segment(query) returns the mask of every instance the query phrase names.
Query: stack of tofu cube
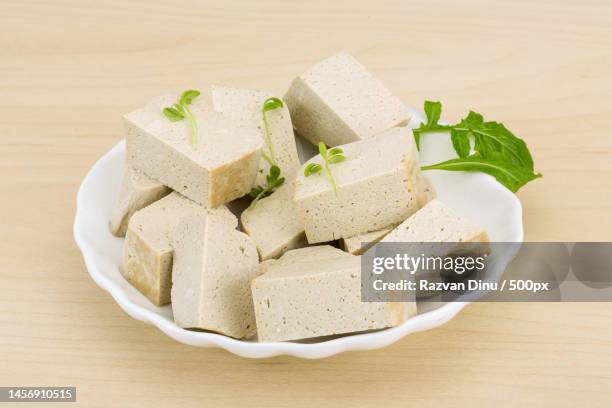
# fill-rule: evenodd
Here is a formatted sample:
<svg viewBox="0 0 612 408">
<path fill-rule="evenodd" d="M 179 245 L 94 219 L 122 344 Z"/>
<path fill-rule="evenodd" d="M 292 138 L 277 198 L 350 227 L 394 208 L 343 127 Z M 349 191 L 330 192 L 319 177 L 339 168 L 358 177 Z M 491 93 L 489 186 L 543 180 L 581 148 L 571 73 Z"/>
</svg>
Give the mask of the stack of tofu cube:
<svg viewBox="0 0 612 408">
<path fill-rule="evenodd" d="M 260 341 L 287 341 L 386 328 L 401 324 L 416 313 L 415 303 L 362 302 L 360 292 L 360 255 L 368 246 L 390 235 L 399 239 L 441 239 L 427 232 L 436 230 L 438 213 L 457 225 L 453 239 L 486 239 L 486 233 L 458 216 L 436 199 L 435 189 L 421 173 L 413 135 L 407 125 L 411 116 L 405 105 L 352 56 L 343 52 L 323 61 L 295 79 L 283 99 L 283 107 L 266 112 L 266 127 L 261 106 L 272 93 L 212 85 L 189 105 L 199 128 L 197 147 L 189 143 L 192 130 L 186 121 L 170 122 L 161 112 L 178 101 L 179 94 L 161 96 L 124 117 L 127 148 L 127 171 L 109 224 L 112 234 L 125 237 L 122 275 L 157 307 L 171 303 L 176 324 L 183 328 L 213 331 L 236 338 L 256 338 Z M 312 143 L 342 148 L 347 160 L 330 168 L 337 185 L 336 192 L 321 173 L 306 177 L 303 168 L 312 163 L 324 165 L 320 154 L 300 164 L 294 133 Z M 284 184 L 270 195 L 237 214 L 228 209 L 258 185 L 265 185 L 270 166 L 267 140 L 271 141 Z M 422 233 L 415 238 L 406 233 L 406 224 L 416 212 Z"/>
</svg>

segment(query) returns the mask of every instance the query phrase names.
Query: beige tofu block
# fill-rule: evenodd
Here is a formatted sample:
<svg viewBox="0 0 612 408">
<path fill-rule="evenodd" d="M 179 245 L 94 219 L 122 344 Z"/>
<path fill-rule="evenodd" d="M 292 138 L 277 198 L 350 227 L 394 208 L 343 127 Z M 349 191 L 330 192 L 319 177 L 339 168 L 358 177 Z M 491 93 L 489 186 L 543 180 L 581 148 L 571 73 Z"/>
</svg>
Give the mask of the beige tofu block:
<svg viewBox="0 0 612 408">
<path fill-rule="evenodd" d="M 295 182 L 296 190 L 294 197 L 295 209 L 304 228 L 309 244 L 350 237 L 382 229 L 399 223 L 418 210 L 425 201 L 424 183 L 418 162 L 415 144 L 410 130 L 406 128 L 393 128 L 375 137 L 341 146 L 347 159 L 345 162 L 331 165 L 330 170 L 337 184 L 337 195 L 322 172 L 306 178 L 301 170 Z M 304 165 L 315 162 L 324 165 L 321 156 L 317 155 Z"/>
<path fill-rule="evenodd" d="M 196 98 L 190 107 L 199 127 L 199 144 L 195 149 L 190 142 L 192 131 L 187 120 L 172 122 L 165 117 L 162 112 L 164 108 L 173 104 L 178 100 L 179 95 L 167 95 L 156 98 L 145 107 L 124 115 L 124 122 L 127 132 L 127 159 L 129 164 L 205 207 L 213 208 L 247 194 L 252 188 L 259 166 L 260 155 L 263 144 L 261 133 L 249 122 L 227 117 L 206 107 L 205 98 Z"/>
<path fill-rule="evenodd" d="M 396 126 L 406 126 L 411 118 L 408 108 L 362 65 L 353 57 L 346 52 L 342 52 L 319 63 L 300 76 L 294 79 L 284 98 L 287 103 L 296 132 L 314 144 L 323 141 L 329 146 L 335 146 L 366 139 Z"/>
<path fill-rule="evenodd" d="M 269 149 L 266 142 L 262 151 L 270 158 L 274 158 L 281 171 L 282 176 L 289 180 L 293 179 L 300 166 L 290 113 L 285 103 L 283 107 L 270 111 L 266 114 L 269 126 L 269 136 L 273 152 Z M 239 89 L 214 85 L 211 89 L 213 107 L 217 111 L 227 116 L 251 121 L 261 134 L 265 142 L 265 124 L 263 120 L 262 107 L 265 100 L 273 95 L 267 92 L 245 89 Z M 270 163 L 261 155 L 258 172 L 254 185 L 262 185 L 266 183 L 266 177 L 269 173 Z"/>
<path fill-rule="evenodd" d="M 444 242 L 456 243 L 463 242 L 488 242 L 489 240 L 486 230 L 474 224 L 457 213 L 438 199 L 434 199 L 386 235 L 380 242 L 412 242 L 421 243 Z"/>
<path fill-rule="evenodd" d="M 259 258 L 253 241 L 245 234 L 238 231 L 222 217 L 211 215 L 195 215 L 185 218 L 174 230 L 171 240 L 174 251 L 171 297 L 174 319 L 177 325 L 184 328 L 210 330 L 235 338 L 252 337 L 256 332 L 253 306 L 250 287 L 251 281 L 259 275 Z"/>
<path fill-rule="evenodd" d="M 233 228 L 237 228 L 237 218 L 224 206 L 208 210 L 175 192 L 173 192 L 160 200 L 136 212 L 132 217 L 129 223 L 124 244 L 124 262 L 122 270 L 124 277 L 154 304 L 160 306 L 170 302 L 170 295 L 173 252 L 169 235 L 183 218 L 192 215 L 199 215 L 212 214 L 222 218 Z"/>
<path fill-rule="evenodd" d="M 167 195 L 171 192 L 171 189 L 144 174 L 140 171 L 128 166 L 124 177 L 119 195 L 114 205 L 109 223 L 109 229 L 112 234 L 118 237 L 125 236 L 129 220 L 135 212 L 149 205 Z"/>
<path fill-rule="evenodd" d="M 340 247 L 347 252 L 353 255 L 361 255 L 384 237 L 396 227 L 394 224 L 393 226 L 376 231 L 370 232 L 352 237 L 348 238 L 342 238 L 340 241 Z M 418 195 L 420 199 L 419 204 L 424 205 L 430 201 L 437 197 L 436 189 L 429 179 L 424 174 L 419 179 L 419 188 L 422 193 Z"/>
<path fill-rule="evenodd" d="M 323 245 L 289 251 L 277 260 L 267 260 L 260 265 L 262 275 L 252 281 L 251 285 L 257 326 L 258 340 L 264 342 L 295 340 L 391 327 L 401 324 L 416 313 L 416 304 L 412 302 L 401 303 L 391 302 L 361 302 L 361 286 L 360 257 L 351 255 L 331 246 Z"/>
<path fill-rule="evenodd" d="M 457 252 L 484 253 L 489 251 L 488 245 L 489 239 L 486 230 L 474 224 L 457 213 L 438 199 L 434 199 L 394 229 L 382 239 L 380 243 L 397 243 L 398 250 L 413 256 L 427 255 L 443 257 Z M 442 278 L 439 272 L 428 270 L 416 270 L 416 276 L 420 279 L 425 279 L 429 282 L 439 282 Z M 438 292 L 418 289 L 416 293 L 417 298 L 423 298 L 438 295 Z"/>
<path fill-rule="evenodd" d="M 293 204 L 294 186 L 291 182 L 284 185 L 268 197 L 261 199 L 256 206 L 245 210 L 240 217 L 243 230 L 254 240 L 262 260 L 278 257 L 288 250 L 303 247 L 307 245 L 303 228 L 297 217 Z"/>
<path fill-rule="evenodd" d="M 340 244 L 343 250 L 353 255 L 361 255 L 376 243 L 379 241 L 393 229 L 391 228 L 385 228 L 385 229 L 374 231 L 369 233 L 363 234 L 357 236 L 346 238 L 341 239 Z"/>
<path fill-rule="evenodd" d="M 421 202 L 421 207 L 433 200 L 437 198 L 437 192 L 433 184 L 428 177 L 423 174 L 418 178 L 419 188 L 422 193 L 420 196 Z"/>
<path fill-rule="evenodd" d="M 375 244 L 385 237 L 395 226 L 394 226 L 348 238 L 341 238 L 340 243 L 342 249 L 354 255 L 361 255 Z M 429 179 L 424 174 L 420 179 L 420 190 L 423 193 L 419 195 L 421 200 L 419 205 L 424 205 L 428 202 L 437 197 L 437 194 L 435 188 Z"/>
</svg>

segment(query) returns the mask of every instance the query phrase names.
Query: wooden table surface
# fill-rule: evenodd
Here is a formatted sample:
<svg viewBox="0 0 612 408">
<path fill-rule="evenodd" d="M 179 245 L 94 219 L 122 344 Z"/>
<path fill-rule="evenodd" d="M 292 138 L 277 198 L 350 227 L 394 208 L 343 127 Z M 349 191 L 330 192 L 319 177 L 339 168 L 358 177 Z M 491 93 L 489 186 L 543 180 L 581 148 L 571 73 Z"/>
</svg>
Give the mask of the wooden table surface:
<svg viewBox="0 0 612 408">
<path fill-rule="evenodd" d="M 90 407 L 129 406 L 423 406 L 563 406 L 608 407 L 612 405 L 612 306 L 608 304 L 473 304 L 444 327 L 410 336 L 383 350 L 353 352 L 318 361 L 306 361 L 288 357 L 252 361 L 215 349 L 201 349 L 178 344 L 156 329 L 130 318 L 90 279 L 71 235 L 77 187 L 88 170 L 100 156 L 123 138 L 120 116 L 157 94 L 214 83 L 284 92 L 293 77 L 314 63 L 343 49 L 352 52 L 410 106 L 420 107 L 426 98 L 444 102 L 444 118 L 453 121 L 473 109 L 505 124 L 528 142 L 543 178 L 520 190 L 527 240 L 610 240 L 612 227 L 612 3 L 608 0 L 410 1 L 237 1 L 146 1 L 2 0 L 0 7 L 0 269 L 0 385 L 77 385 L 79 405 Z"/>
</svg>

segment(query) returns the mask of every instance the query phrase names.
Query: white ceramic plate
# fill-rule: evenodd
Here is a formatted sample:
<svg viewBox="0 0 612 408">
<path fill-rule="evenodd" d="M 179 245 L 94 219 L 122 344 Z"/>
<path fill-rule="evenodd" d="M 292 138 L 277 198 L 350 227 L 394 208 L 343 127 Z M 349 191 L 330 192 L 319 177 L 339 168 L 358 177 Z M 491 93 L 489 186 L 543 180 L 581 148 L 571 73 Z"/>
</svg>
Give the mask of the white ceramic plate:
<svg viewBox="0 0 612 408">
<path fill-rule="evenodd" d="M 304 358 L 322 358 L 345 351 L 374 349 L 384 347 L 411 333 L 430 329 L 443 324 L 455 316 L 467 303 L 459 302 L 440 304 L 427 303 L 419 306 L 419 314 L 397 327 L 378 331 L 344 336 L 318 342 L 302 343 L 293 342 L 263 343 L 237 340 L 220 334 L 185 330 L 174 324 L 171 306 L 155 307 L 123 278 L 119 270 L 122 256 L 123 239 L 112 236 L 108 229 L 108 219 L 125 170 L 125 142 L 114 147 L 97 162 L 84 179 L 78 192 L 74 231 L 75 240 L 82 252 L 87 269 L 96 283 L 111 294 L 121 308 L 134 318 L 152 324 L 177 341 L 194 346 L 219 347 L 244 357 L 260 358 L 286 354 Z M 505 242 L 521 242 L 523 238 L 522 217 L 522 208 L 516 196 L 487 175 L 475 173 L 428 171 L 427 175 L 435 185 L 439 198 L 461 214 L 473 220 L 486 228 L 492 241 Z M 428 164 L 455 157 L 448 135 L 440 134 L 428 134 L 423 137 L 421 152 L 421 163 Z M 506 263 L 501 261 L 496 268 L 488 268 L 495 275 L 501 275 Z M 301 158 L 308 157 L 308 149 L 300 145 Z M 422 116 L 416 112 L 411 125 L 416 126 Z"/>
</svg>

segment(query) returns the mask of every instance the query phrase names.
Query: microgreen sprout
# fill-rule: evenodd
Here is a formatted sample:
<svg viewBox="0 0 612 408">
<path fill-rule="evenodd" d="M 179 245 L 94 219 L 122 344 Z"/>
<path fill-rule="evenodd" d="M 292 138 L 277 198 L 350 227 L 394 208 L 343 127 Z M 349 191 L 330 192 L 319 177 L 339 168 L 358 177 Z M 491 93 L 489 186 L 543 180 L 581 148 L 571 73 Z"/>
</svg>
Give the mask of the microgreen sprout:
<svg viewBox="0 0 612 408">
<path fill-rule="evenodd" d="M 176 122 L 187 119 L 191 128 L 191 143 L 194 149 L 197 149 L 199 143 L 198 136 L 198 128 L 196 120 L 189 106 L 191 105 L 194 99 L 200 95 L 199 90 L 187 90 L 181 94 L 179 102 L 163 109 L 163 114 L 172 122 Z"/>
<path fill-rule="evenodd" d="M 265 141 L 267 146 L 269 155 L 263 152 L 264 159 L 271 165 L 277 165 L 276 157 L 274 152 L 274 148 L 272 143 L 269 126 L 269 122 L 267 116 L 267 112 L 280 108 L 284 106 L 282 101 L 278 98 L 274 97 L 270 97 L 263 102 L 262 107 L 262 115 L 265 129 L 264 130 Z"/>
<path fill-rule="evenodd" d="M 259 200 L 265 197 L 273 192 L 278 188 L 283 185 L 285 180 L 284 177 L 280 177 L 281 172 L 279 167 L 275 165 L 271 165 L 269 173 L 266 177 L 266 185 L 262 186 L 257 186 L 253 188 L 249 194 L 253 199 L 249 207 L 250 208 L 255 207 Z"/>
<path fill-rule="evenodd" d="M 336 164 L 345 161 L 346 159 L 341 148 L 336 147 L 328 150 L 324 142 L 319 142 L 318 147 L 321 156 L 324 162 L 323 166 L 317 163 L 311 163 L 307 165 L 304 171 L 304 175 L 308 177 L 319 172 L 323 171 L 331 186 L 335 194 L 337 194 L 337 188 L 335 180 L 332 175 L 329 166 L 332 164 Z"/>
<path fill-rule="evenodd" d="M 265 142 L 267 147 L 268 153 L 262 151 L 262 156 L 270 165 L 269 173 L 266 177 L 266 185 L 261 185 L 253 187 L 249 195 L 254 198 L 250 205 L 250 208 L 255 207 L 259 200 L 269 195 L 279 187 L 282 186 L 285 180 L 284 177 L 280 177 L 281 173 L 280 167 L 278 166 L 270 133 L 270 125 L 267 117 L 267 113 L 273 110 L 284 107 L 283 102 L 278 98 L 274 97 L 270 97 L 263 102 L 261 110 L 264 124 L 264 134 Z"/>
</svg>

